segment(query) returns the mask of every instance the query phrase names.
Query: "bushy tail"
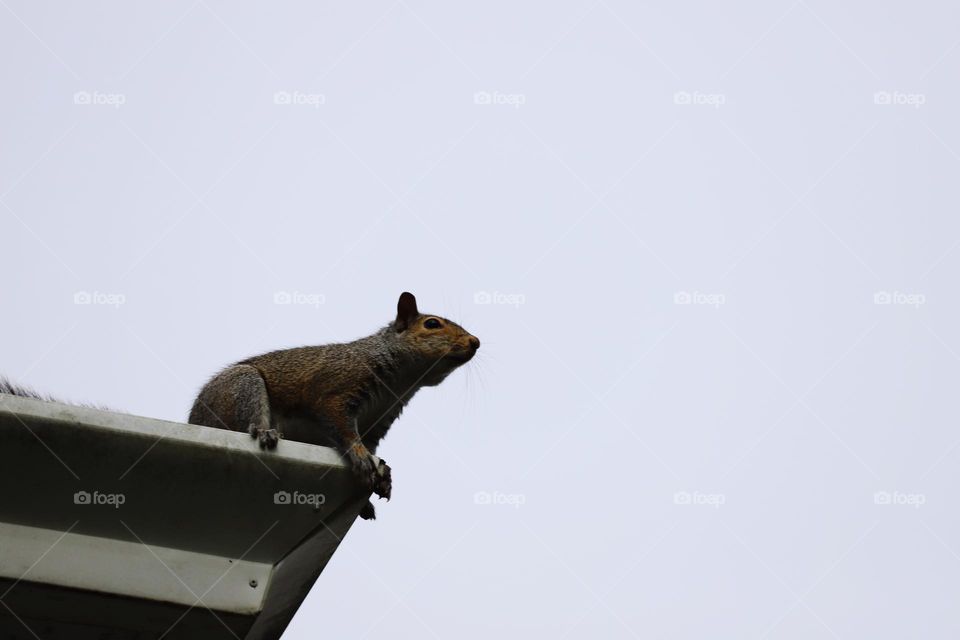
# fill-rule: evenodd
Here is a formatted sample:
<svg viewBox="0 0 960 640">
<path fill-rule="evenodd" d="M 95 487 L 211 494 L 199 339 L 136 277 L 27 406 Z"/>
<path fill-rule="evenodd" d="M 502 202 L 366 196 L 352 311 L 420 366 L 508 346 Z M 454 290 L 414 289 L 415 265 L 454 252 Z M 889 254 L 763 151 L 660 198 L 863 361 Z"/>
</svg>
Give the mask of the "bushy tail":
<svg viewBox="0 0 960 640">
<path fill-rule="evenodd" d="M 50 402 L 54 402 L 108 411 L 116 411 L 116 410 L 105 406 L 86 403 L 67 402 L 61 399 L 45 394 L 43 394 L 29 387 L 23 386 L 12 382 L 6 378 L 0 375 L 0 394 L 5 394 L 35 399 Z"/>
<path fill-rule="evenodd" d="M 0 393 L 43 400 L 47 401 L 60 402 L 58 399 L 44 395 L 31 388 L 16 384 L 4 377 L 0 376 Z"/>
</svg>

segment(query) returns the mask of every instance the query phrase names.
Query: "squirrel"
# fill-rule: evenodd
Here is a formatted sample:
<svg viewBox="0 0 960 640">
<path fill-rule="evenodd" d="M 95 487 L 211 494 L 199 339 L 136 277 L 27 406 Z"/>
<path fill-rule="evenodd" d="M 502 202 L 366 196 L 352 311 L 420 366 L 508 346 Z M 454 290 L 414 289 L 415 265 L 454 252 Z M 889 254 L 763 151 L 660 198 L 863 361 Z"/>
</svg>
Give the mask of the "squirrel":
<svg viewBox="0 0 960 640">
<path fill-rule="evenodd" d="M 342 454 L 361 486 L 389 500 L 393 488 L 390 466 L 374 457 L 378 445 L 411 398 L 421 387 L 438 385 L 457 368 L 471 360 L 479 348 L 480 340 L 447 318 L 419 312 L 414 295 L 406 291 L 399 296 L 396 318 L 377 332 L 351 342 L 277 350 L 241 360 L 216 373 L 201 389 L 189 414 L 188 423 L 247 432 L 265 449 L 272 449 L 283 439 L 334 447 Z M 358 514 L 364 519 L 375 519 L 374 505 L 368 501 Z"/>
</svg>

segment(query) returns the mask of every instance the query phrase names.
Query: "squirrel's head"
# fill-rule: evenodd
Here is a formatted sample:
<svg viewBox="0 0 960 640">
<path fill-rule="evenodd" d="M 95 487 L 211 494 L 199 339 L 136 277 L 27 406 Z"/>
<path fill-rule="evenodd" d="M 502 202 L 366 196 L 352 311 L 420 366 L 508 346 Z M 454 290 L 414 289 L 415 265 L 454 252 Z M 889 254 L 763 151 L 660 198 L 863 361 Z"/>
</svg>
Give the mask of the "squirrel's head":
<svg viewBox="0 0 960 640">
<path fill-rule="evenodd" d="M 399 296 L 396 319 L 391 326 L 397 338 L 401 340 L 406 348 L 422 357 L 429 368 L 422 381 L 425 386 L 437 385 L 450 373 L 473 358 L 480 345 L 479 339 L 468 332 L 461 326 L 443 317 L 419 312 L 415 296 L 407 291 Z"/>
</svg>

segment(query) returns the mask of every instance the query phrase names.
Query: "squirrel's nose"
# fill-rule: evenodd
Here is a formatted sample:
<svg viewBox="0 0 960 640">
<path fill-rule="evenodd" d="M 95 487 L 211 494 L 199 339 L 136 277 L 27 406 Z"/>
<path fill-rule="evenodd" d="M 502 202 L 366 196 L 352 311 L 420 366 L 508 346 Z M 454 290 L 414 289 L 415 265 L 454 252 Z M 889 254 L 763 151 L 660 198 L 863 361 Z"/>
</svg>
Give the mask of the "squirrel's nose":
<svg viewBox="0 0 960 640">
<path fill-rule="evenodd" d="M 470 346 L 473 350 L 477 350 L 480 346 L 480 342 L 479 339 L 474 336 L 471 336 L 468 341 Z"/>
</svg>

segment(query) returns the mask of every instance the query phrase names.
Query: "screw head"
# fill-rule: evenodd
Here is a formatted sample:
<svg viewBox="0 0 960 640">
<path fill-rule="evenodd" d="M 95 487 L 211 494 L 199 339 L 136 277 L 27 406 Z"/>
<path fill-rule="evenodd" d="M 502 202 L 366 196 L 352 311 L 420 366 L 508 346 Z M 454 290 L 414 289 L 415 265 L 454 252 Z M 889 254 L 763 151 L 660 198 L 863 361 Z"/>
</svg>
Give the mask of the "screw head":
<svg viewBox="0 0 960 640">
<path fill-rule="evenodd" d="M 259 585 L 258 584 L 257 580 L 253 579 L 251 580 L 250 580 L 249 584 L 251 588 L 255 588 Z"/>
</svg>

